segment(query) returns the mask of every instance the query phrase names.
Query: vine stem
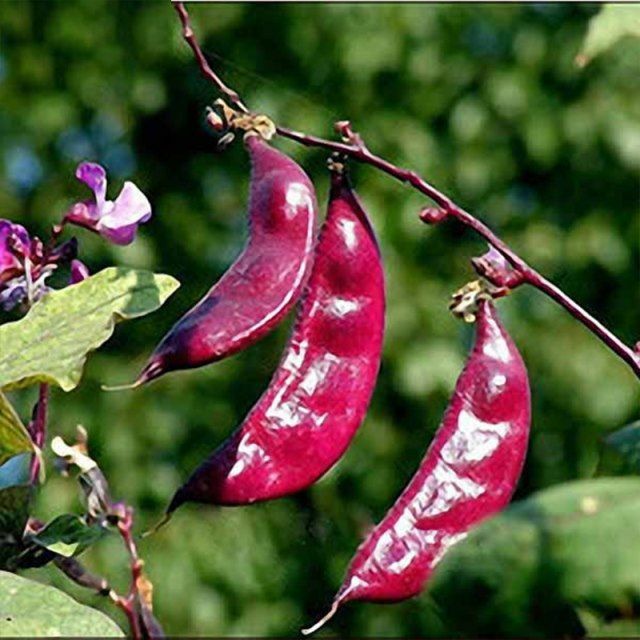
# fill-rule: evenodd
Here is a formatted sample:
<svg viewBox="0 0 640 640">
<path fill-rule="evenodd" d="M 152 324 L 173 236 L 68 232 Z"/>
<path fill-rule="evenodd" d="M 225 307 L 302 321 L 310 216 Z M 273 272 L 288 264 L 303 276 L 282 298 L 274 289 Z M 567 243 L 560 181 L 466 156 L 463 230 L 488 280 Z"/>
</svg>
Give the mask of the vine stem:
<svg viewBox="0 0 640 640">
<path fill-rule="evenodd" d="M 44 383 L 39 386 L 39 394 L 37 402 L 35 406 L 33 418 L 29 425 L 29 432 L 34 445 L 41 451 L 46 438 L 49 395 L 49 385 Z M 41 469 L 40 453 L 39 451 L 32 456 L 30 466 L 30 484 L 33 485 L 37 480 Z"/>
<path fill-rule="evenodd" d="M 89 589 L 102 596 L 107 596 L 126 616 L 130 629 L 130 637 L 134 640 L 143 640 L 148 634 L 143 627 L 140 613 L 144 605 L 140 587 L 144 562 L 139 556 L 133 535 L 133 508 L 120 502 L 112 505 L 117 516 L 117 529 L 123 541 L 130 560 L 131 581 L 128 593 L 125 597 L 115 591 L 104 577 L 91 573 L 78 561 L 74 558 L 57 558 L 54 562 L 56 566 L 72 580 L 82 587 Z"/>
<path fill-rule="evenodd" d="M 142 573 L 144 563 L 139 556 L 132 531 L 133 527 L 133 510 L 130 506 L 124 505 L 124 515 L 118 519 L 117 528 L 121 536 L 130 558 L 131 582 L 129 592 L 126 598 L 121 596 L 117 596 L 113 598 L 115 603 L 123 610 L 127 617 L 130 625 L 132 638 L 137 640 L 142 638 L 142 632 L 138 612 L 138 603 L 140 602 L 139 583 Z"/>
<path fill-rule="evenodd" d="M 530 266 L 484 223 L 461 207 L 414 171 L 399 167 L 370 151 L 360 136 L 352 131 L 348 121 L 336 122 L 336 129 L 342 134 L 343 142 L 332 141 L 276 125 L 276 132 L 280 135 L 307 147 L 317 147 L 348 156 L 360 162 L 374 167 L 396 179 L 411 186 L 428 197 L 444 211 L 447 217 L 454 218 L 480 235 L 503 256 L 522 277 L 522 281 L 534 287 L 555 301 L 586 327 L 626 363 L 630 366 L 636 376 L 640 379 L 640 353 L 629 346 L 558 287 Z M 250 113 L 237 92 L 226 85 L 210 66 L 194 33 L 187 10 L 182 2 L 172 2 L 181 22 L 183 37 L 192 50 L 202 73 L 237 109 L 245 113 Z"/>
<path fill-rule="evenodd" d="M 115 590 L 111 588 L 107 580 L 103 577 L 92 574 L 85 569 L 83 565 L 74 558 L 61 558 L 54 560 L 54 564 L 68 577 L 79 585 L 92 591 L 101 596 L 107 596 L 118 608 L 122 610 L 126 617 L 131 631 L 131 638 L 135 640 L 142 640 L 143 637 L 137 612 L 134 600 L 130 597 L 125 597 L 118 594 Z"/>
<path fill-rule="evenodd" d="M 72 557 L 68 558 L 60 557 L 54 560 L 54 564 L 69 578 L 80 586 L 90 590 L 101 596 L 107 596 L 116 606 L 122 610 L 127 618 L 131 632 L 131 637 L 137 639 L 142 637 L 137 614 L 134 604 L 129 598 L 121 596 L 112 588 L 104 577 L 90 573 L 77 559 Z"/>
<path fill-rule="evenodd" d="M 142 640 L 142 634 L 140 629 L 140 625 L 136 609 L 131 599 L 120 596 L 112 590 L 109 595 L 112 600 L 123 612 L 127 618 L 131 632 L 131 638 L 134 640 Z"/>
</svg>

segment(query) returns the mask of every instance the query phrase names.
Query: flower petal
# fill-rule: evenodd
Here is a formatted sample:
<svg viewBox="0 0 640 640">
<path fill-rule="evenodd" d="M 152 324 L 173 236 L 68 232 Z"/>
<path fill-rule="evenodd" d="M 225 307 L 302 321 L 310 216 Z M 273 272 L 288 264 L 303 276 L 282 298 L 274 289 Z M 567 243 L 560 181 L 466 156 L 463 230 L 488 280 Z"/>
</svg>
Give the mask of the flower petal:
<svg viewBox="0 0 640 640">
<path fill-rule="evenodd" d="M 27 289 L 26 280 L 21 276 L 7 282 L 0 289 L 0 308 L 5 311 L 10 311 L 24 301 L 27 296 Z"/>
<path fill-rule="evenodd" d="M 98 210 L 97 205 L 91 202 L 77 202 L 68 211 L 64 218 L 64 222 L 67 222 L 93 230 L 98 222 L 100 217 L 100 213 Z"/>
<path fill-rule="evenodd" d="M 100 165 L 96 163 L 85 162 L 78 165 L 75 175 L 77 179 L 85 183 L 94 193 L 98 210 L 102 209 L 105 202 L 107 185 L 105 169 Z"/>
<path fill-rule="evenodd" d="M 0 238 L 8 236 L 11 233 L 15 234 L 24 247 L 28 247 L 30 243 L 30 238 L 26 229 L 21 225 L 5 219 L 0 219 Z"/>
<path fill-rule="evenodd" d="M 117 229 L 122 226 L 127 226 L 134 223 L 138 224 L 147 221 L 151 216 L 151 204 L 145 195 L 134 183 L 127 181 L 124 185 L 122 190 L 114 202 L 113 208 L 105 215 L 100 219 L 100 224 L 111 229 Z"/>
<path fill-rule="evenodd" d="M 20 262 L 11 249 L 9 243 L 11 238 L 17 240 L 18 245 L 24 254 L 28 256 L 30 251 L 31 240 L 27 231 L 22 225 L 16 224 L 4 219 L 0 219 L 0 273 L 6 269 L 12 269 L 20 266 Z"/>
<path fill-rule="evenodd" d="M 136 222 L 132 224 L 114 229 L 106 227 L 98 226 L 98 230 L 101 236 L 115 244 L 120 245 L 127 245 L 134 241 L 138 225 Z"/>
<path fill-rule="evenodd" d="M 89 277 L 90 273 L 88 267 L 81 261 L 77 259 L 73 259 L 71 263 L 70 281 L 68 282 L 71 284 L 75 284 L 84 280 Z"/>
</svg>

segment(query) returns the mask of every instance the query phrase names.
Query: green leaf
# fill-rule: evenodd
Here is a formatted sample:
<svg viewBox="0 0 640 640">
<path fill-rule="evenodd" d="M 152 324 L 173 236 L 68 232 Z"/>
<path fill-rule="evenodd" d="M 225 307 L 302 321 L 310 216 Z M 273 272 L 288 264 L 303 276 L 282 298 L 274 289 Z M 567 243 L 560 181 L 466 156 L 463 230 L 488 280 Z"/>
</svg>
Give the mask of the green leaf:
<svg viewBox="0 0 640 640">
<path fill-rule="evenodd" d="M 26 525 L 29 513 L 29 505 L 32 492 L 32 487 L 28 485 L 17 485 L 0 490 L 0 532 L 4 535 L 8 534 L 10 535 L 15 534 L 21 537 Z"/>
<path fill-rule="evenodd" d="M 8 459 L 16 455 L 33 451 L 33 447 L 31 439 L 26 429 L 15 411 L 4 394 L 0 390 L 0 465 L 4 464 Z"/>
<path fill-rule="evenodd" d="M 479 636 L 576 636 L 583 632 L 586 611 L 597 624 L 630 617 L 640 599 L 640 545 L 635 543 L 640 537 L 640 478 L 625 477 L 573 482 L 543 491 L 526 500 L 514 504 L 504 512 L 473 530 L 468 537 L 450 550 L 435 573 L 427 593 L 435 602 L 441 615 L 457 634 Z"/>
<path fill-rule="evenodd" d="M 89 525 L 79 516 L 72 514 L 63 514 L 54 519 L 29 540 L 59 555 L 69 557 L 77 555 L 101 538 L 106 530 L 98 525 Z"/>
<path fill-rule="evenodd" d="M 179 286 L 179 282 L 169 275 L 157 275 L 150 272 L 112 266 L 73 286 L 49 293 L 35 305 L 23 319 L 0 326 L 0 388 L 16 388 L 40 382 L 55 384 L 67 392 L 79 384 L 87 354 L 101 345 L 111 336 L 117 321 L 138 317 L 156 310 Z"/>
<path fill-rule="evenodd" d="M 593 638 L 599 637 L 614 638 L 633 638 L 637 639 L 640 635 L 640 621 L 636 618 L 614 620 L 613 622 L 604 621 L 593 613 L 587 610 L 578 609 L 578 614 L 583 626 L 587 632 L 587 636 Z"/>
<path fill-rule="evenodd" d="M 30 480 L 30 468 L 32 456 L 30 453 L 23 453 L 12 457 L 0 466 L 0 490 L 17 485 L 28 484 Z"/>
<path fill-rule="evenodd" d="M 124 637 L 122 630 L 109 618 L 102 613 L 91 608 L 81 605 L 68 595 L 50 586 L 44 585 L 18 576 L 14 574 L 0 571 L 0 637 Z"/>
<path fill-rule="evenodd" d="M 31 485 L 17 485 L 0 490 L 0 568 L 5 567 L 8 560 L 18 554 L 22 548 L 20 544 L 29 515 L 29 508 L 32 491 Z"/>
<path fill-rule="evenodd" d="M 626 426 L 619 430 L 609 435 L 605 439 L 605 443 L 618 453 L 638 472 L 640 472 L 640 420 Z"/>
<path fill-rule="evenodd" d="M 595 57 L 614 45 L 622 38 L 626 36 L 640 37 L 640 6 L 631 4 L 626 5 L 618 4 L 607 4 L 590 20 L 588 32 L 581 51 L 576 59 L 579 66 L 585 66 Z"/>
</svg>

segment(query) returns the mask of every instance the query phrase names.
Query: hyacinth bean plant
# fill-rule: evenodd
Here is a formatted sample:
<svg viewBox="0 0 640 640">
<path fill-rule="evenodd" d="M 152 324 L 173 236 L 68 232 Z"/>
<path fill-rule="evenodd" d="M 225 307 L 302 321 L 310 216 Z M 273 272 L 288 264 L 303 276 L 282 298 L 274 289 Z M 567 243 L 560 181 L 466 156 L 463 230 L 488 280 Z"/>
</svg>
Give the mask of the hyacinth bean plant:
<svg viewBox="0 0 640 640">
<path fill-rule="evenodd" d="M 26 336 L 26 358 L 36 350 L 28 342 L 39 337 L 30 334 L 29 320 L 37 310 L 45 309 L 44 302 L 56 298 L 56 291 L 46 283 L 58 271 L 66 272 L 66 291 L 77 290 L 78 294 L 66 298 L 67 303 L 86 310 L 85 319 L 89 326 L 96 322 L 111 335 L 114 316 L 123 319 L 154 311 L 178 284 L 171 278 L 127 270 L 107 269 L 95 277 L 107 276 L 98 286 L 109 295 L 103 297 L 82 285 L 92 281 L 88 266 L 78 258 L 80 243 L 75 236 L 65 239 L 68 227 L 78 226 L 100 235 L 109 242 L 123 246 L 134 242 L 139 225 L 151 220 L 152 208 L 148 198 L 133 182 L 127 181 L 115 200 L 107 200 L 107 173 L 99 163 L 83 162 L 76 168 L 75 177 L 93 191 L 94 199 L 73 203 L 45 241 L 30 234 L 23 226 L 0 218 L 0 299 L 3 310 L 25 318 L 21 333 Z M 24 521 L 27 511 L 18 511 L 4 532 L 8 538 L 3 549 L 6 555 L 5 569 L 37 567 L 52 562 L 74 581 L 110 598 L 127 615 L 134 638 L 161 632 L 151 612 L 151 588 L 143 573 L 132 531 L 133 509 L 111 498 L 107 481 L 95 462 L 88 455 L 86 431 L 79 427 L 77 442 L 69 447 L 59 436 L 52 439 L 51 447 L 64 473 L 76 467 L 85 499 L 86 512 L 82 517 L 66 514 L 47 524 L 31 517 Z M 29 365 L 41 370 L 35 376 L 42 379 L 32 417 L 25 428 L 0 391 L 1 431 L 10 440 L 3 448 L 3 461 L 11 454 L 31 451 L 27 484 L 16 484 L 29 489 L 22 498 L 28 504 L 31 492 L 44 477 L 41 450 L 46 444 L 49 385 L 47 365 L 37 361 Z M 131 559 L 131 589 L 125 597 L 116 593 L 104 579 L 91 575 L 73 556 L 109 529 L 119 532 Z M 94 614 L 85 622 L 93 635 L 112 635 L 115 628 L 108 620 Z M 3 363 L 4 386 L 10 388 L 21 385 L 32 378 L 13 371 L 5 356 Z M 46 321 L 54 326 L 70 308 L 49 308 Z M 3 357 L 12 349 L 17 334 L 9 333 L 2 335 Z M 92 336 L 85 345 L 78 335 L 80 367 L 87 351 L 96 346 Z M 58 345 L 51 357 L 68 356 L 69 346 Z M 121 302 L 137 307 L 134 311 L 126 311 Z M 50 382 L 65 386 L 54 375 Z M 83 633 L 83 621 L 76 630 Z M 73 329 L 67 339 L 75 339 Z M 48 357 L 39 353 L 35 359 Z"/>
<path fill-rule="evenodd" d="M 385 311 L 384 277 L 374 232 L 348 180 L 348 164 L 363 164 L 409 186 L 428 199 L 412 222 L 436 225 L 457 221 L 487 242 L 486 252 L 470 259 L 478 278 L 455 293 L 451 307 L 457 316 L 474 323 L 479 312 L 478 341 L 443 422 L 445 432 L 436 443 L 450 439 L 468 468 L 442 485 L 456 495 L 429 526 L 416 515 L 431 499 L 441 450 L 431 452 L 405 498 L 359 550 L 347 578 L 370 576 L 378 600 L 399 600 L 419 593 L 449 545 L 438 538 L 437 555 L 432 542 L 445 525 L 454 545 L 472 530 L 468 541 L 452 550 L 449 567 L 463 575 L 469 556 L 481 554 L 477 540 L 500 539 L 501 529 L 477 522 L 505 507 L 515 490 L 526 455 L 530 420 L 530 397 L 526 371 L 518 353 L 498 321 L 491 302 L 529 285 L 559 304 L 640 378 L 640 342 L 631 346 L 527 262 L 479 218 L 465 210 L 425 178 L 374 153 L 346 119 L 335 122 L 336 139 L 326 139 L 288 128 L 249 107 L 210 65 L 198 41 L 184 3 L 173 2 L 185 40 L 216 99 L 206 110 L 206 123 L 221 151 L 240 135 L 253 163 L 249 237 L 244 255 L 230 269 L 232 285 L 224 289 L 224 278 L 177 324 L 179 339 L 169 339 L 171 361 L 153 364 L 132 387 L 180 368 L 199 367 L 237 352 L 263 336 L 298 303 L 298 318 L 273 381 L 241 427 L 195 471 L 170 502 L 169 513 L 186 501 L 243 506 L 307 489 L 341 457 L 365 415 L 382 358 Z M 0 523 L 0 635 L 123 636 L 122 631 L 111 619 L 53 589 L 17 576 L 20 571 L 52 565 L 75 583 L 112 602 L 124 615 L 132 638 L 165 637 L 153 607 L 153 587 L 138 550 L 139 532 L 134 533 L 134 508 L 113 492 L 90 447 L 91 424 L 78 428 L 74 443 L 48 432 L 51 386 L 70 391 L 79 385 L 87 356 L 110 338 L 117 323 L 155 312 L 180 285 L 172 276 L 115 265 L 92 274 L 92 256 L 82 252 L 84 234 L 90 231 L 112 245 L 132 245 L 142 224 L 153 234 L 153 204 L 133 180 L 108 190 L 107 171 L 98 158 L 88 158 L 75 169 L 75 178 L 93 194 L 64 208 L 47 237 L 40 238 L 19 223 L 0 217 Z M 407 512 L 426 569 L 409 585 L 397 571 L 391 579 L 368 555 Z M 312 182 L 298 165 L 276 149 L 281 138 L 328 154 L 333 190 L 321 241 L 314 236 L 317 209 Z M 32 507 L 35 493 L 52 473 L 76 477 L 82 499 L 82 513 L 63 513 L 46 522 L 38 519 Z M 112 586 L 111 578 L 91 573 L 77 556 L 109 534 L 119 535 L 127 555 L 130 575 L 125 593 Z M 495 460 L 484 471 L 486 514 L 467 502 L 460 487 L 477 474 L 479 432 L 507 422 L 517 424 L 518 430 L 495 439 Z M 554 503 L 548 510 L 556 519 L 590 516 L 628 491 L 595 483 L 586 493 L 572 493 L 561 511 Z M 456 431 L 460 414 L 468 415 L 467 394 L 481 408 L 516 413 L 503 423 L 489 415 L 472 436 Z M 26 387 L 37 387 L 37 399 L 28 420 L 19 415 L 6 392 L 19 393 Z M 638 603 L 588 602 L 589 608 L 607 620 L 627 611 L 631 618 Z M 213 335 L 218 312 L 226 331 L 234 321 L 236 331 L 218 353 Z M 626 429 L 613 444 L 623 453 L 637 452 L 637 437 Z M 517 399 L 498 399 L 496 385 L 503 385 L 513 369 Z M 273 439 L 273 414 L 288 421 L 283 440 Z M 341 588 L 330 612 L 332 616 L 342 601 L 363 599 Z M 508 508 L 508 513 L 535 520 L 526 504 Z M 481 338 L 490 323 L 500 328 L 498 341 Z M 396 547 L 383 549 L 390 567 L 399 561 Z M 287 219 L 301 221 L 293 242 L 292 226 L 277 226 Z M 395 528 L 392 539 L 405 549 L 411 547 Z M 315 441 L 320 425 L 335 431 Z M 56 464 L 45 470 L 45 454 L 52 453 Z M 307 454 L 317 466 L 298 463 Z M 240 316 L 252 327 L 237 329 Z M 348 314 L 357 309 L 360 325 Z M 300 425 L 311 433 L 293 434 Z M 322 382 L 332 389 L 322 397 Z M 504 482 L 497 476 L 506 469 Z"/>
</svg>

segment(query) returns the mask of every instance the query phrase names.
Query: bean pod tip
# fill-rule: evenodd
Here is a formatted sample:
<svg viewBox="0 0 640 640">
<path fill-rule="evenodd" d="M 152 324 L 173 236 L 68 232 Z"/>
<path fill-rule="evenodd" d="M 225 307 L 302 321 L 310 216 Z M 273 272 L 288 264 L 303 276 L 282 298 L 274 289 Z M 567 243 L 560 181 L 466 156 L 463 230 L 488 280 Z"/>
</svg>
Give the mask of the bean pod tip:
<svg viewBox="0 0 640 640">
<path fill-rule="evenodd" d="M 336 599 L 329 610 L 324 616 L 311 626 L 306 628 L 301 629 L 302 635 L 306 636 L 311 635 L 314 633 L 327 623 L 336 613 L 340 604 L 340 600 Z"/>
</svg>

